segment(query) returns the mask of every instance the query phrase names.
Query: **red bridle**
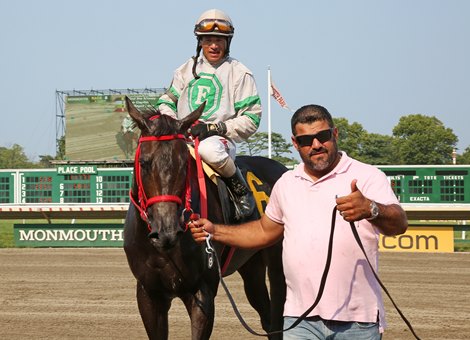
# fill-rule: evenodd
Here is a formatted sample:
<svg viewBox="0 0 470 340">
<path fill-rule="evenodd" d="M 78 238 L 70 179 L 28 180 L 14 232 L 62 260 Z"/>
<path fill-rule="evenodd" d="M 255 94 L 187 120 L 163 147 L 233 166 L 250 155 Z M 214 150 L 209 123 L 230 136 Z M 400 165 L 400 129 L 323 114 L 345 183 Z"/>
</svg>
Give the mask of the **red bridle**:
<svg viewBox="0 0 470 340">
<path fill-rule="evenodd" d="M 141 147 L 142 143 L 147 142 L 152 142 L 169 141 L 179 139 L 186 139 L 183 134 L 171 134 L 173 135 L 151 136 L 140 137 L 135 156 L 134 164 L 135 178 L 138 190 L 137 201 L 134 199 L 131 188 L 130 195 L 131 201 L 140 212 L 141 217 L 147 224 L 150 231 L 151 229 L 147 214 L 147 209 L 153 204 L 161 202 L 174 202 L 182 206 L 182 197 L 175 195 L 160 195 L 148 198 L 147 198 L 142 181 L 141 171 L 139 159 L 140 159 Z M 190 173 L 189 161 L 188 163 L 188 170 L 186 178 L 185 201 L 185 211 L 191 212 L 191 208 L 190 204 L 191 198 Z"/>
</svg>

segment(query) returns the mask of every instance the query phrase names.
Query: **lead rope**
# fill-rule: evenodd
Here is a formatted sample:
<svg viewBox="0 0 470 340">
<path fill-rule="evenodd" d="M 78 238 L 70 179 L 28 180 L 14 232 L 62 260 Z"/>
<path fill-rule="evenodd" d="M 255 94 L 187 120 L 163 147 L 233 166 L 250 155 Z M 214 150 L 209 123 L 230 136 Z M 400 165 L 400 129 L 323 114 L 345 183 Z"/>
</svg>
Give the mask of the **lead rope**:
<svg viewBox="0 0 470 340">
<path fill-rule="evenodd" d="M 359 246 L 368 264 L 374 276 L 381 287 L 388 297 L 402 319 L 408 327 L 411 332 L 415 338 L 415 339 L 420 340 L 420 339 L 414 330 L 411 324 L 399 308 L 382 282 L 373 268 L 367 256 L 359 235 L 353 222 L 350 222 L 351 229 L 355 239 Z"/>
<path fill-rule="evenodd" d="M 226 285 L 223 278 L 222 278 L 219 260 L 212 247 L 210 243 L 211 235 L 206 238 L 206 251 L 210 251 L 214 253 L 221 280 L 221 284 L 225 291 L 235 313 L 237 317 L 247 331 L 254 335 L 259 336 L 263 336 L 267 337 L 271 335 L 282 333 L 291 329 L 295 327 L 306 318 L 311 311 L 316 307 L 320 300 L 324 290 L 331 262 L 332 254 L 333 237 L 334 233 L 336 217 L 336 207 L 335 207 L 332 214 L 332 218 L 331 229 L 328 247 L 327 257 L 325 267 L 321 278 L 319 290 L 317 297 L 313 304 L 295 321 L 292 325 L 285 329 L 266 333 L 259 333 L 255 331 L 246 323 L 238 309 L 235 302 Z"/>
<path fill-rule="evenodd" d="M 218 257 L 211 244 L 212 235 L 210 233 L 206 238 L 206 253 L 212 253 L 216 259 L 216 262 L 222 286 L 240 323 L 244 326 L 247 331 L 254 335 L 268 337 L 268 336 L 285 332 L 295 327 L 306 318 L 311 311 L 316 307 L 319 302 L 324 291 L 329 270 L 331 264 L 334 232 L 336 221 L 336 217 L 337 207 L 335 206 L 332 211 L 331 228 L 325 267 L 321 278 L 319 290 L 315 301 L 292 325 L 285 329 L 266 333 L 259 333 L 255 331 L 246 323 L 237 307 L 232 295 L 230 293 L 221 274 L 221 270 Z M 415 339 L 420 340 L 410 323 L 395 303 L 390 294 L 381 281 L 372 266 L 367 256 L 355 226 L 353 222 L 350 222 L 351 229 L 356 240 L 365 257 L 374 276 L 379 284 L 391 301 L 393 305 L 415 338 Z"/>
<path fill-rule="evenodd" d="M 208 216 L 207 193 L 204 175 L 204 171 L 202 165 L 202 161 L 198 151 L 199 147 L 199 138 L 196 138 L 194 142 L 195 153 L 196 167 L 198 181 L 200 194 L 200 209 L 201 209 L 200 213 L 203 218 L 207 218 Z"/>
</svg>

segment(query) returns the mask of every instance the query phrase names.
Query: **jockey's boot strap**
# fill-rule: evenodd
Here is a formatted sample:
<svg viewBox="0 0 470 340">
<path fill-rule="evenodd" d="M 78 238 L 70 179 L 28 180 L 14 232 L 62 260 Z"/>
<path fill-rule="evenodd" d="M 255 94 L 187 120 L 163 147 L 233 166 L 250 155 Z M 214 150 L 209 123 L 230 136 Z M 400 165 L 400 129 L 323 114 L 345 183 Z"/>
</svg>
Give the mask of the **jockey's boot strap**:
<svg viewBox="0 0 470 340">
<path fill-rule="evenodd" d="M 247 183 L 244 178 L 238 166 L 234 175 L 230 177 L 223 179 L 229 189 L 233 199 L 235 207 L 235 219 L 239 220 L 248 217 L 253 213 L 256 203 L 252 192 L 249 188 Z"/>
</svg>

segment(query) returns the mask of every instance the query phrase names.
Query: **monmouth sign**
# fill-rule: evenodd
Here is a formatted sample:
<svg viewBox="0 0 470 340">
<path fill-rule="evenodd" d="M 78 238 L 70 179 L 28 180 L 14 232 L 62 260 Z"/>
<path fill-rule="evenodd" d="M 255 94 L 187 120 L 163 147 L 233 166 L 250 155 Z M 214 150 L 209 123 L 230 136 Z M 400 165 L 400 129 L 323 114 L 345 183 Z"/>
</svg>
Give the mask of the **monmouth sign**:
<svg viewBox="0 0 470 340">
<path fill-rule="evenodd" d="M 123 243 L 123 224 L 14 224 L 14 239 L 16 247 L 122 247 Z"/>
<path fill-rule="evenodd" d="M 123 243 L 123 224 L 104 224 L 14 224 L 14 239 L 16 247 L 122 247 Z M 379 250 L 398 252 L 402 251 L 409 252 L 454 252 L 454 247 L 453 226 L 448 226 L 426 224 L 428 225 L 410 225 L 406 233 L 402 235 L 392 236 L 388 236 L 380 235 L 379 242 Z"/>
</svg>

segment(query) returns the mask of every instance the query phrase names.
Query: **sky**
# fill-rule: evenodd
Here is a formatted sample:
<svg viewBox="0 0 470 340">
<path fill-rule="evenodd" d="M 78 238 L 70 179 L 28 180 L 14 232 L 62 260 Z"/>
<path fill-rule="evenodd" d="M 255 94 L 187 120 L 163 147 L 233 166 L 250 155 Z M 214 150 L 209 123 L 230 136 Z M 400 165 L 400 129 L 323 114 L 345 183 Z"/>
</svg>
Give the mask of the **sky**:
<svg viewBox="0 0 470 340">
<path fill-rule="evenodd" d="M 268 96 L 267 69 L 271 69 L 272 79 L 288 104 L 294 110 L 306 104 L 324 105 L 336 118 L 342 117 L 362 125 L 367 132 L 390 135 L 402 116 L 420 114 L 436 117 L 459 138 L 457 153 L 461 154 L 470 143 L 470 0 L 380 0 L 230 1 L 83 0 L 79 1 L 47 0 L 1 0 L 0 5 L 0 95 L 2 110 L 0 129 L 0 146 L 9 148 L 16 144 L 21 145 L 30 159 L 37 161 L 40 155 L 55 155 L 57 120 L 58 113 L 56 91 L 126 88 L 161 88 L 169 86 L 174 70 L 195 53 L 196 40 L 193 34 L 194 24 L 201 13 L 210 8 L 222 9 L 232 18 L 235 28 L 230 55 L 245 64 L 254 74 L 264 110 L 259 132 L 268 132 L 267 102 L 271 100 L 272 131 L 280 133 L 290 142 L 290 111 L 283 109 Z"/>
</svg>

